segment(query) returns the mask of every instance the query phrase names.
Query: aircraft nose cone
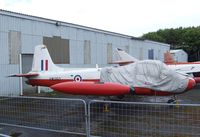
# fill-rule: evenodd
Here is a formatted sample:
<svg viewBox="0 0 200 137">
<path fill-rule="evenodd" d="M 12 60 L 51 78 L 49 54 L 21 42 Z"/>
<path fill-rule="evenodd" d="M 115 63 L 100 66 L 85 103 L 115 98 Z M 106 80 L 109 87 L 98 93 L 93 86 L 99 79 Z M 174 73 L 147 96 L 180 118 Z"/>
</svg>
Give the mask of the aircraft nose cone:
<svg viewBox="0 0 200 137">
<path fill-rule="evenodd" d="M 189 90 L 193 88 L 196 84 L 196 83 L 194 79 L 189 79 L 188 86 L 187 85 L 187 90 Z"/>
</svg>

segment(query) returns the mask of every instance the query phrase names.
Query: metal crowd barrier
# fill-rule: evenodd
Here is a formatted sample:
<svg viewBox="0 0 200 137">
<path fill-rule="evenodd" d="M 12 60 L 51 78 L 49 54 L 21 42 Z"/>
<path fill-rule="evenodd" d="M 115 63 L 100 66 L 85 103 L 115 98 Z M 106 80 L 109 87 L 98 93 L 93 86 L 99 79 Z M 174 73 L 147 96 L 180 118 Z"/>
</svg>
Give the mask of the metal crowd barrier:
<svg viewBox="0 0 200 137">
<path fill-rule="evenodd" d="M 87 122 L 86 113 L 87 115 L 86 108 L 86 104 L 84 100 L 78 99 L 55 98 L 35 97 L 0 97 L 0 125 L 14 126 L 26 128 L 43 130 L 59 132 L 66 133 L 82 135 L 86 135 Z"/>
<path fill-rule="evenodd" d="M 80 99 L 54 98 L 38 97 L 0 97 L 0 125 L 15 126 L 25 128 L 42 130 L 81 135 L 89 137 L 93 136 L 112 137 L 183 137 L 200 137 L 200 104 L 175 104 L 153 103 L 131 102 L 107 101 L 93 100 L 89 101 L 87 105 L 84 100 Z"/>
<path fill-rule="evenodd" d="M 100 101 L 96 100 L 92 100 L 89 104 L 89 130 L 90 136 L 115 137 L 200 137 L 200 104 L 192 104 L 188 105 L 180 104 L 170 104 L 152 103 L 130 102 Z"/>
</svg>

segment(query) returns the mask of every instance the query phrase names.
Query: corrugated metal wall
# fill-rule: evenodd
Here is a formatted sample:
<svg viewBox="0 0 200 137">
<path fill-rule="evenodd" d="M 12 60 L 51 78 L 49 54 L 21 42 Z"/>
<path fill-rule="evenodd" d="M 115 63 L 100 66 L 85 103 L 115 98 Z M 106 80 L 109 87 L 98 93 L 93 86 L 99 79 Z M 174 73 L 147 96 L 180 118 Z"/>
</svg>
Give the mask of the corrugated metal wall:
<svg viewBox="0 0 200 137">
<path fill-rule="evenodd" d="M 0 64 L 0 88 L 1 86 L 0 90 L 0 94 L 1 96 L 5 96 L 20 95 L 19 84 L 19 78 L 15 78 L 7 77 L 8 76 L 15 73 L 19 73 L 19 65 L 14 65 Z"/>
<path fill-rule="evenodd" d="M 107 63 L 110 62 L 113 57 L 112 54 L 115 48 L 119 48 L 123 49 L 128 52 L 135 57 L 141 59 L 148 59 L 148 50 L 152 49 L 154 53 L 154 59 L 158 59 L 163 60 L 163 53 L 169 50 L 169 45 L 148 41 L 133 39 L 125 35 L 118 34 L 100 30 L 79 26 L 69 24 L 61 22 L 56 25 L 56 21 L 51 20 L 47 20 L 40 18 L 23 15 L 15 13 L 12 13 L 0 10 L 0 66 L 0 82 L 1 80 L 0 87 L 1 85 L 0 94 L 7 95 L 11 93 L 15 94 L 19 94 L 19 78 L 7 78 L 3 77 L 10 74 L 19 73 L 19 65 L 17 64 L 14 65 L 9 63 L 9 60 L 16 55 L 9 50 L 9 44 L 14 44 L 16 39 L 21 39 L 21 44 L 19 40 L 15 46 L 20 49 L 18 52 L 25 54 L 33 53 L 35 45 L 43 44 L 44 37 L 58 37 L 69 40 L 69 59 L 70 64 L 61 65 L 59 66 L 72 67 L 95 67 L 95 63 L 102 67 L 108 65 Z M 16 34 L 11 34 L 11 32 L 16 32 L 17 38 L 12 38 L 11 42 L 8 36 Z M 18 59 L 14 60 L 15 64 Z M 9 53 L 13 54 L 9 56 Z"/>
</svg>

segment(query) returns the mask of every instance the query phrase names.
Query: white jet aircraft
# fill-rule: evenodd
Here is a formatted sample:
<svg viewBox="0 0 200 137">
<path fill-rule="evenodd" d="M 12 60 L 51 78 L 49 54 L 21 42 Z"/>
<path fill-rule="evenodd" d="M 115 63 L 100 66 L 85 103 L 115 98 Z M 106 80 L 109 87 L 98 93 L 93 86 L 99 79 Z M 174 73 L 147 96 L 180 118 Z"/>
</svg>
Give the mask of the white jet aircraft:
<svg viewBox="0 0 200 137">
<path fill-rule="evenodd" d="M 46 46 L 44 45 L 39 45 L 35 47 L 32 67 L 31 71 L 26 74 L 19 74 L 11 75 L 11 77 L 27 77 L 27 83 L 33 86 L 44 86 L 49 87 L 57 91 L 66 93 L 82 95 L 112 96 L 118 96 L 127 94 L 140 95 L 158 95 L 162 96 L 180 94 L 193 88 L 195 84 L 194 79 L 171 70 L 163 63 L 159 61 L 155 61 L 149 60 L 144 61 L 132 60 L 135 62 L 128 65 L 116 67 L 94 68 L 62 68 L 57 66 L 53 63 Z"/>
</svg>

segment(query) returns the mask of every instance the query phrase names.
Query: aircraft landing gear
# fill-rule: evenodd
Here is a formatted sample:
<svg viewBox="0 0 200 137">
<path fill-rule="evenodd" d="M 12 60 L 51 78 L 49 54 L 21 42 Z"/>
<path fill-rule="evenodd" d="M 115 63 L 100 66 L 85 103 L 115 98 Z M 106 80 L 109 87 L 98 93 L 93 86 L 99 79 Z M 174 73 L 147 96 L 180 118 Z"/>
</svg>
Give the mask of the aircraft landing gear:
<svg viewBox="0 0 200 137">
<path fill-rule="evenodd" d="M 167 103 L 172 104 L 177 104 L 178 101 L 175 95 L 174 94 L 173 98 L 169 99 L 167 102 Z"/>
<path fill-rule="evenodd" d="M 175 95 L 174 96 L 171 100 L 170 98 L 167 103 L 172 104 L 177 104 L 174 106 L 174 105 L 170 107 L 175 107 L 178 108 L 179 107 L 179 103 L 180 103 L 177 99 Z"/>
<path fill-rule="evenodd" d="M 174 99 L 169 99 L 167 102 L 168 103 L 173 104 L 177 101 Z"/>
</svg>

